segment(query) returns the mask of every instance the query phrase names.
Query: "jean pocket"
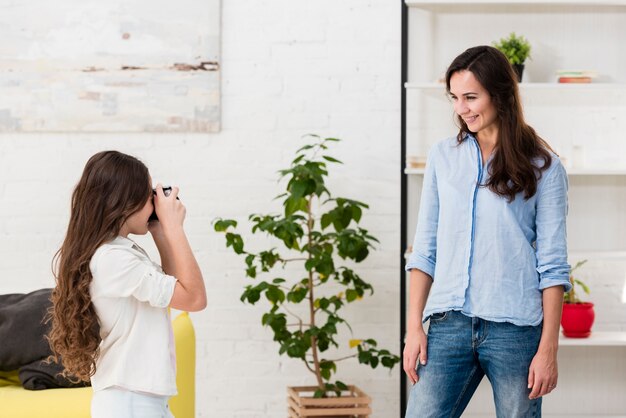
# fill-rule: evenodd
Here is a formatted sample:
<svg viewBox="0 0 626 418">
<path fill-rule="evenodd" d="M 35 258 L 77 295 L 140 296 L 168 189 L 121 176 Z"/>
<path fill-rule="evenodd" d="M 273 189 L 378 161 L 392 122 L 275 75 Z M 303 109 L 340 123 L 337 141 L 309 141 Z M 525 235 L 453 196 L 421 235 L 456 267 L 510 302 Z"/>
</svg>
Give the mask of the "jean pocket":
<svg viewBox="0 0 626 418">
<path fill-rule="evenodd" d="M 436 322 L 441 322 L 445 321 L 448 317 L 449 311 L 445 311 L 447 312 L 434 313 L 430 315 L 429 319 L 431 323 Z"/>
</svg>

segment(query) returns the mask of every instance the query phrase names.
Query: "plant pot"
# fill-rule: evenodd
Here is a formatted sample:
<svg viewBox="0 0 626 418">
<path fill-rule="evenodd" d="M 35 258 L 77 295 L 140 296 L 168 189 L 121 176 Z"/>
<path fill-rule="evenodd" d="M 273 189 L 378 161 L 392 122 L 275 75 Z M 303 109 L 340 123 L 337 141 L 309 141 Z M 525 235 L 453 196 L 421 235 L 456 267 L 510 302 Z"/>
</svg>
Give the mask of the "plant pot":
<svg viewBox="0 0 626 418">
<path fill-rule="evenodd" d="M 340 397 L 335 396 L 327 398 L 314 398 L 313 393 L 319 388 L 315 386 L 287 387 L 288 397 L 288 413 L 290 418 L 311 417 L 323 417 L 327 418 L 340 417 L 362 418 L 369 417 L 371 411 L 370 404 L 372 399 L 355 386 L 350 385 L 348 391 L 344 391 Z"/>
<path fill-rule="evenodd" d="M 572 338 L 587 338 L 591 334 L 591 330 L 595 317 L 594 308 L 593 310 L 594 304 L 589 302 L 590 303 L 564 303 L 561 322 L 563 329 L 563 335 Z"/>
<path fill-rule="evenodd" d="M 524 66 L 524 64 L 513 64 L 512 66 L 517 76 L 518 82 L 520 82 L 521 84 L 523 74 Z"/>
</svg>

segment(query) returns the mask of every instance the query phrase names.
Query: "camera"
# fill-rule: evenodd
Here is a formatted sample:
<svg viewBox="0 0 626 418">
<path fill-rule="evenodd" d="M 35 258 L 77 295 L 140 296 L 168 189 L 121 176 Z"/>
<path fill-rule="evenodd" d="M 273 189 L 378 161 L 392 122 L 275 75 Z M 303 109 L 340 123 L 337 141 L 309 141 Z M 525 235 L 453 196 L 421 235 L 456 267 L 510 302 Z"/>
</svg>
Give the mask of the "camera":
<svg viewBox="0 0 626 418">
<path fill-rule="evenodd" d="M 156 210 L 154 208 L 152 213 L 149 219 L 149 223 L 151 221 L 158 221 L 158 218 L 156 214 Z M 168 186 L 167 187 L 163 187 L 163 191 L 165 196 L 169 196 L 172 190 L 172 187 Z M 157 194 L 156 189 L 153 189 L 153 196 Z M 181 200 L 177 197 L 176 198 L 177 200 Z"/>
</svg>

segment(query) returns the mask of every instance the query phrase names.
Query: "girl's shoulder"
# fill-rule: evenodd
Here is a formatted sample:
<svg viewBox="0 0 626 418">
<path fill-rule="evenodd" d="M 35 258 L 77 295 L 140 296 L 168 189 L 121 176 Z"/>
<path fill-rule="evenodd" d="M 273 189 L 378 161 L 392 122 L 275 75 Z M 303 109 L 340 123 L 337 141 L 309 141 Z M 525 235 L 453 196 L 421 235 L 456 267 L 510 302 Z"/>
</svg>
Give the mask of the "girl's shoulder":
<svg viewBox="0 0 626 418">
<path fill-rule="evenodd" d="M 90 262 L 90 267 L 92 272 L 96 272 L 103 263 L 109 265 L 123 265 L 132 262 L 138 261 L 148 257 L 144 250 L 131 240 L 121 236 L 119 236 L 114 239 L 103 244 L 95 251 Z"/>
</svg>

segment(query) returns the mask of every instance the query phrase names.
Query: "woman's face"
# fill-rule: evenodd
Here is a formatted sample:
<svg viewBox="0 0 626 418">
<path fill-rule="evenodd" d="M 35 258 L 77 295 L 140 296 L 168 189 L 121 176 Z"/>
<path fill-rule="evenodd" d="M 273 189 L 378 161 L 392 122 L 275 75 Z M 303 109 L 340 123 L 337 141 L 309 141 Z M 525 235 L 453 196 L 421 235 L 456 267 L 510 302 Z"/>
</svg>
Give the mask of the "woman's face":
<svg viewBox="0 0 626 418">
<path fill-rule="evenodd" d="M 471 71 L 463 70 L 453 74 L 450 79 L 450 95 L 453 101 L 454 106 L 454 110 L 464 121 L 467 125 L 470 131 L 477 134 L 482 133 L 490 135 L 496 133 L 497 135 L 498 123 L 497 112 L 489 94 L 479 82 Z"/>
</svg>

